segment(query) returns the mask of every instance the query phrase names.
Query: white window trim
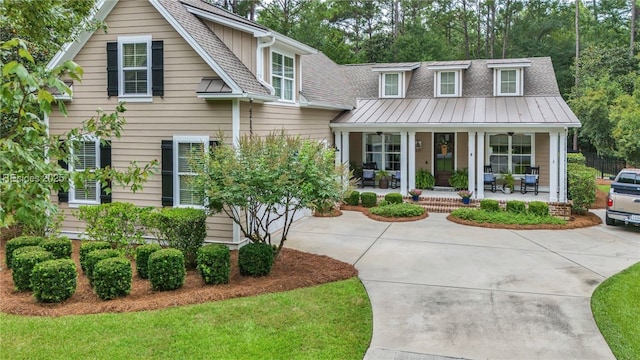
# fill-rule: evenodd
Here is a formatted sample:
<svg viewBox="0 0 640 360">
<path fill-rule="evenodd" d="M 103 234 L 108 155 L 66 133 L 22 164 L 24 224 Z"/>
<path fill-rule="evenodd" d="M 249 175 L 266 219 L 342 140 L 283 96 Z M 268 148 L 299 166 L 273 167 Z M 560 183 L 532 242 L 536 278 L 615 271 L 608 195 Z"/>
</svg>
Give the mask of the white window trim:
<svg viewBox="0 0 640 360">
<path fill-rule="evenodd" d="M 290 57 L 293 61 L 293 78 L 288 78 L 284 76 L 284 70 L 282 76 L 275 75 L 283 80 L 282 84 L 284 85 L 284 80 L 293 80 L 292 97 L 294 97 L 290 100 L 284 98 L 284 87 L 282 87 L 280 96 L 279 101 L 287 103 L 296 103 L 297 97 L 296 90 L 297 78 L 296 55 L 284 51 L 278 50 L 272 50 L 270 57 L 269 69 L 270 79 L 271 86 L 273 87 L 273 79 L 274 75 L 272 69 L 273 71 L 273 66 L 274 54 L 283 56 L 283 70 L 284 68 L 284 57 Z"/>
<path fill-rule="evenodd" d="M 435 71 L 435 78 L 434 85 L 435 87 L 434 92 L 436 95 L 436 97 L 460 97 L 462 93 L 461 79 L 462 79 L 460 70 L 443 70 L 441 71 Z M 455 94 L 442 94 L 441 89 L 441 77 L 442 73 L 448 73 L 453 71 L 455 78 L 454 77 L 455 87 Z"/>
<path fill-rule="evenodd" d="M 129 102 L 152 102 L 153 98 L 152 93 L 152 53 L 151 51 L 152 35 L 143 35 L 139 36 L 118 36 L 118 89 L 119 99 L 125 100 Z M 124 44 L 137 43 L 143 43 L 143 42 L 147 44 L 147 94 L 124 94 L 124 80 L 123 57 L 124 52 L 123 47 Z"/>
<path fill-rule="evenodd" d="M 387 142 L 385 140 L 385 135 L 396 135 L 398 134 L 403 135 L 399 132 L 382 132 L 381 137 L 382 135 L 382 151 L 377 151 L 367 152 L 367 135 L 377 135 L 377 132 L 362 132 L 362 163 L 366 163 L 366 157 L 367 153 L 377 153 L 381 154 L 382 164 L 375 164 L 378 166 L 378 170 L 395 171 L 398 170 L 386 170 L 386 154 L 396 154 L 396 152 L 390 152 L 386 151 L 386 146 Z M 402 168 L 402 161 L 399 166 Z M 402 149 L 399 153 L 401 155 L 402 153 Z"/>
<path fill-rule="evenodd" d="M 78 207 L 82 205 L 99 205 L 101 202 L 101 185 L 99 181 L 96 181 L 96 200 L 78 200 L 74 197 L 76 196 L 74 183 L 72 179 L 69 179 L 70 185 L 68 195 L 69 193 L 69 207 Z M 96 146 L 96 169 L 101 168 L 100 149 L 100 139 L 92 135 L 86 135 L 82 137 L 82 142 L 94 141 Z M 73 148 L 71 148 L 70 151 L 71 156 L 68 162 L 68 168 L 71 173 L 76 170 L 74 169 L 75 162 L 73 158 Z"/>
<path fill-rule="evenodd" d="M 513 154 L 512 149 L 512 136 L 510 136 L 506 133 L 502 132 L 497 132 L 493 133 L 485 133 L 485 165 L 491 165 L 490 160 L 490 156 L 493 155 L 489 153 L 490 145 L 490 136 L 495 135 L 508 135 L 508 145 L 509 151 L 507 155 L 508 157 L 508 162 L 507 162 L 509 170 L 513 167 L 512 158 Z M 535 138 L 535 133 L 516 133 L 513 135 L 525 135 L 531 137 L 531 166 L 536 166 L 536 162 L 535 155 L 536 151 L 535 146 L 536 136 Z M 512 173 L 516 179 L 522 178 L 524 174 L 520 174 Z"/>
<path fill-rule="evenodd" d="M 523 68 L 494 68 L 494 96 L 523 96 Z M 501 89 L 502 71 L 508 71 L 511 70 L 516 70 L 516 93 L 502 93 Z"/>
<path fill-rule="evenodd" d="M 380 75 L 380 88 L 379 92 L 381 98 L 404 98 L 404 72 L 382 72 Z M 394 74 L 398 76 L 398 95 L 386 95 L 386 76 L 389 75 L 394 75 Z"/>
<path fill-rule="evenodd" d="M 189 208 L 204 209 L 204 203 L 201 205 L 190 205 L 180 204 L 180 194 L 178 165 L 178 143 L 203 143 L 206 154 L 208 152 L 209 142 L 209 137 L 205 135 L 187 136 L 173 136 L 173 204 L 173 208 Z"/>
</svg>

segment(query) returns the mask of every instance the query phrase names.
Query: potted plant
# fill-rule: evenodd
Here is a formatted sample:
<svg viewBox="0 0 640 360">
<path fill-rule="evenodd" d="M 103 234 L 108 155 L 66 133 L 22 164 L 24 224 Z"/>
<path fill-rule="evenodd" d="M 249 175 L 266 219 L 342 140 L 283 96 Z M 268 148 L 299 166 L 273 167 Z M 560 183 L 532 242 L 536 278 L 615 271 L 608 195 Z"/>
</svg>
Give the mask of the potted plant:
<svg viewBox="0 0 640 360">
<path fill-rule="evenodd" d="M 458 192 L 458 195 L 462 198 L 462 202 L 465 204 L 470 204 L 470 199 L 474 192 L 466 190 L 463 190 Z"/>
<path fill-rule="evenodd" d="M 502 174 L 503 186 L 503 191 L 507 194 L 511 194 L 513 191 L 515 184 L 515 179 L 513 175 L 510 171 L 506 172 L 506 173 Z"/>
<path fill-rule="evenodd" d="M 376 180 L 378 180 L 378 185 L 380 189 L 387 189 L 389 186 L 390 173 L 388 171 L 384 170 L 380 170 L 376 172 Z"/>
<path fill-rule="evenodd" d="M 412 197 L 412 199 L 415 203 L 416 202 L 419 200 L 419 196 L 422 194 L 422 190 L 417 189 L 413 189 L 409 191 L 409 193 Z"/>
</svg>

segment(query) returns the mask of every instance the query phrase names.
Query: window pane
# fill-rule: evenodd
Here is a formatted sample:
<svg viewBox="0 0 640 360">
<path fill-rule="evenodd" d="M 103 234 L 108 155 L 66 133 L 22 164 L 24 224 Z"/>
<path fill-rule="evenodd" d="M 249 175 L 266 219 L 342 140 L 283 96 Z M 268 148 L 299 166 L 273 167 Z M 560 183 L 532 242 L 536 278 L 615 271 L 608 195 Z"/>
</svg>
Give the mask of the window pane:
<svg viewBox="0 0 640 360">
<path fill-rule="evenodd" d="M 178 143 L 178 173 L 189 173 L 193 172 L 192 166 L 190 165 L 189 160 L 192 155 L 204 150 L 203 149 L 203 143 Z"/>
<path fill-rule="evenodd" d="M 276 96 L 281 97 L 282 95 L 282 90 L 281 79 L 277 77 L 272 77 L 272 86 L 274 87 Z"/>
<path fill-rule="evenodd" d="M 147 70 L 124 70 L 124 94 L 147 94 L 147 81 L 148 79 L 147 74 Z"/>
<path fill-rule="evenodd" d="M 191 180 L 194 176 L 184 175 L 179 175 L 179 184 L 180 194 L 179 196 L 181 205 L 203 205 L 204 199 L 202 192 L 198 191 L 191 185 Z"/>
<path fill-rule="evenodd" d="M 526 172 L 526 167 L 532 165 L 531 162 L 531 156 L 529 155 L 516 155 L 512 156 L 512 168 L 511 170 L 513 174 L 525 174 Z"/>
<path fill-rule="evenodd" d="M 80 143 L 79 148 L 75 150 L 74 154 L 77 158 L 74 166 L 75 170 L 82 171 L 86 169 L 95 169 L 97 160 L 96 157 L 96 151 L 97 149 L 95 141 L 84 141 Z"/>
<path fill-rule="evenodd" d="M 516 134 L 512 136 L 512 148 L 513 154 L 531 154 L 532 147 L 531 144 L 531 136 L 522 134 Z"/>
<path fill-rule="evenodd" d="M 455 77 L 455 73 L 453 72 L 443 72 L 439 75 L 441 75 L 441 86 L 440 91 L 442 95 L 454 95 L 456 91 Z"/>
<path fill-rule="evenodd" d="M 147 43 L 133 43 L 131 44 L 123 44 L 123 65 L 125 68 L 130 67 L 147 67 Z"/>
<path fill-rule="evenodd" d="M 291 80 L 284 80 L 284 85 L 285 85 L 283 98 L 287 100 L 293 100 L 293 81 Z"/>
<path fill-rule="evenodd" d="M 282 76 L 283 74 L 283 59 L 282 55 L 274 53 L 271 55 L 273 56 L 272 63 L 272 75 Z"/>
<path fill-rule="evenodd" d="M 516 94 L 516 70 L 501 70 L 501 93 L 506 94 Z"/>
<path fill-rule="evenodd" d="M 97 181 L 85 181 L 84 188 L 75 188 L 75 200 L 86 200 L 95 201 L 97 197 Z"/>
<path fill-rule="evenodd" d="M 294 65 L 293 58 L 289 57 L 284 57 L 284 76 L 289 78 L 293 78 L 294 76 Z"/>
<path fill-rule="evenodd" d="M 489 154 L 508 154 L 508 134 L 500 134 L 498 135 L 490 135 L 489 140 Z"/>
<path fill-rule="evenodd" d="M 397 96 L 399 93 L 399 85 L 398 87 L 399 79 L 399 75 L 397 74 L 385 74 L 385 96 Z"/>
</svg>

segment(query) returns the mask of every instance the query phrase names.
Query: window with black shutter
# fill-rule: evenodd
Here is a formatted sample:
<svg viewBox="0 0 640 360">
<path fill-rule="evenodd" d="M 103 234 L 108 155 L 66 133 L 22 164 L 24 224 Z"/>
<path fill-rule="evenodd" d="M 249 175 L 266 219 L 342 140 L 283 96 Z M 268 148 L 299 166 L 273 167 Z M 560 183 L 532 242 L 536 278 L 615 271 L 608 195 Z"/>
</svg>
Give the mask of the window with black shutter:
<svg viewBox="0 0 640 360">
<path fill-rule="evenodd" d="M 163 40 L 152 41 L 150 36 L 120 36 L 117 42 L 107 42 L 107 90 L 108 96 L 115 96 L 144 99 L 153 96 L 164 96 L 163 55 Z"/>
</svg>

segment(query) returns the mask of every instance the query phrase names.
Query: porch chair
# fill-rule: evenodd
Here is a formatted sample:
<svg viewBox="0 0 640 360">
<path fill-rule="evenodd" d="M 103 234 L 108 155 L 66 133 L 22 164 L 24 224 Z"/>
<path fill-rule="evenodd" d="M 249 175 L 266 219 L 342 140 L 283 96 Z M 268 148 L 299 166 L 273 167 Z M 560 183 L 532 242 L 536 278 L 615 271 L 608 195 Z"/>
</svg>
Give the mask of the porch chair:
<svg viewBox="0 0 640 360">
<path fill-rule="evenodd" d="M 491 192 L 495 193 L 497 188 L 496 183 L 496 177 L 494 173 L 493 174 L 492 166 L 490 165 L 485 165 L 484 168 L 484 185 L 490 185 L 491 187 Z"/>
<path fill-rule="evenodd" d="M 538 195 L 539 181 L 539 166 L 527 166 L 524 178 L 521 179 L 521 193 L 524 194 L 528 192 L 527 187 L 533 187 L 535 195 Z"/>
<path fill-rule="evenodd" d="M 391 184 L 390 186 L 394 189 L 399 187 L 399 185 L 401 178 L 401 172 L 399 171 L 396 171 L 392 172 Z"/>
<path fill-rule="evenodd" d="M 363 174 L 361 180 L 361 187 L 364 188 L 367 184 L 368 183 L 375 188 L 375 171 L 377 168 L 377 164 L 374 162 L 370 163 L 363 163 Z"/>
</svg>

